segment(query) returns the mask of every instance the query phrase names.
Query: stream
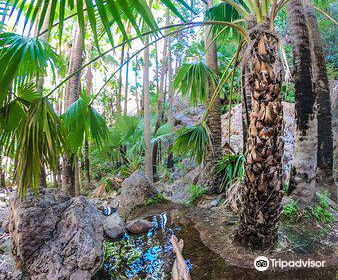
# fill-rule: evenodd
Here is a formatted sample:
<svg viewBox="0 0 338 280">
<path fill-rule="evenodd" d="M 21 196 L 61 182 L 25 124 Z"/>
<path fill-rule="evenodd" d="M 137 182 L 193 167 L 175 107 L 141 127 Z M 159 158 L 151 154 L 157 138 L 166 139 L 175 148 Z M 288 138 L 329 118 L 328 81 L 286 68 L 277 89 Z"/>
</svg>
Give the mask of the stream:
<svg viewBox="0 0 338 280">
<path fill-rule="evenodd" d="M 170 211 L 146 217 L 145 218 L 153 223 L 154 227 L 147 234 L 139 235 L 132 235 L 126 234 L 119 240 L 105 240 L 105 259 L 103 267 L 92 280 L 122 280 L 126 279 L 141 280 L 164 280 L 171 279 L 171 269 L 175 258 L 170 241 L 171 235 L 174 234 L 180 239 L 184 239 L 184 245 L 183 254 L 193 280 L 246 280 L 250 279 L 275 280 L 300 280 L 307 279 L 319 280 L 334 279 L 335 272 L 333 268 L 322 269 L 318 270 L 310 269 L 300 269 L 296 271 L 275 272 L 267 271 L 263 273 L 251 269 L 228 266 L 224 259 L 210 249 L 201 241 L 199 232 L 195 228 L 190 222 L 189 219 L 185 219 L 185 214 L 178 211 Z"/>
</svg>

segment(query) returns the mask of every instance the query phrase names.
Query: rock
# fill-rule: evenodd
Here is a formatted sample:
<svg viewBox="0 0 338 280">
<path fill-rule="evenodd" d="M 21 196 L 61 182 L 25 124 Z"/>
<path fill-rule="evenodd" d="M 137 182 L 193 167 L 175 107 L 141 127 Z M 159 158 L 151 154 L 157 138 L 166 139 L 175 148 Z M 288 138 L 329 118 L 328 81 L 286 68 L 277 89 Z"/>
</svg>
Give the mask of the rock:
<svg viewBox="0 0 338 280">
<path fill-rule="evenodd" d="M 25 199 L 21 200 L 16 197 L 12 197 L 10 201 L 10 222 L 9 229 L 11 236 L 11 249 L 20 266 L 24 268 L 30 276 L 32 280 L 50 280 L 73 279 L 90 280 L 91 278 L 101 266 L 103 261 L 103 218 L 99 211 L 83 197 L 71 198 L 64 191 L 53 189 L 40 190 L 40 195 L 38 199 L 30 192 Z"/>
<path fill-rule="evenodd" d="M 210 206 L 214 207 L 219 205 L 219 200 L 217 199 L 215 199 L 211 201 Z"/>
<path fill-rule="evenodd" d="M 0 253 L 0 279 L 3 280 L 23 280 L 23 278 L 22 271 L 21 271 L 16 268 L 16 264 L 14 259 L 10 256 L 6 255 L 1 255 Z"/>
<path fill-rule="evenodd" d="M 4 221 L 8 221 L 9 217 L 9 211 L 7 207 L 0 207 L 0 224 L 1 226 Z"/>
<path fill-rule="evenodd" d="M 143 219 L 139 219 L 137 220 L 133 220 L 128 222 L 126 227 L 129 232 L 133 234 L 137 234 L 146 233 L 152 228 L 154 227 L 153 223 L 152 223 L 149 221 Z"/>
<path fill-rule="evenodd" d="M 104 226 L 104 231 L 107 236 L 112 239 L 118 238 L 124 235 L 125 233 L 125 226 L 122 218 L 116 213 L 115 213 L 105 218 Z"/>
<path fill-rule="evenodd" d="M 135 208 L 141 206 L 146 205 L 147 201 L 151 198 L 157 194 L 157 191 L 153 184 L 150 183 L 146 178 L 144 174 L 139 171 L 136 171 L 122 183 L 121 194 L 117 199 L 117 203 L 119 204 L 119 213 L 122 217 L 126 217 Z"/>
<path fill-rule="evenodd" d="M 189 201 L 190 197 L 190 195 L 189 191 L 190 185 L 182 180 L 177 180 L 172 184 L 168 186 L 165 186 L 163 190 L 164 196 L 174 202 L 179 203 L 183 203 Z"/>
<path fill-rule="evenodd" d="M 9 233 L 9 222 L 10 221 L 7 220 L 3 221 L 3 222 L 1 226 L 6 233 Z"/>
</svg>

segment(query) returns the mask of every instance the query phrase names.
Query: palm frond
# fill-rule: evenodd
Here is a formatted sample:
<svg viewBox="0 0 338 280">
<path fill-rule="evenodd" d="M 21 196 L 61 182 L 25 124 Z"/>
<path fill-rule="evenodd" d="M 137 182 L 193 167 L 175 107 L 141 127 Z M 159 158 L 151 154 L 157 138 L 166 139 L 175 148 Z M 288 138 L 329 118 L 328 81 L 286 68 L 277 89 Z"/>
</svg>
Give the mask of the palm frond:
<svg viewBox="0 0 338 280">
<path fill-rule="evenodd" d="M 188 95 L 192 104 L 205 103 L 207 99 L 209 91 L 211 85 L 215 86 L 217 83 L 217 75 L 209 68 L 202 62 L 194 62 L 192 63 L 186 63 L 182 65 L 175 76 L 173 84 L 174 88 L 180 91 L 184 95 Z"/>
<path fill-rule="evenodd" d="M 31 78 L 43 73 L 48 64 L 54 65 L 57 59 L 57 56 L 50 46 L 43 41 L 35 38 L 30 38 L 12 33 L 7 32 L 0 34 L 0 85 L 1 83 L 0 92 L 0 101 L 5 99 L 8 93 L 11 83 L 16 76 L 26 77 Z"/>
<path fill-rule="evenodd" d="M 90 135 L 96 142 L 99 147 L 101 147 L 103 142 L 107 139 L 108 133 L 108 128 L 104 118 L 90 105 L 91 99 L 83 93 L 67 110 L 62 116 L 63 124 L 67 134 L 67 137 L 70 147 L 72 153 L 76 154 L 83 145 L 84 139 L 85 134 Z"/>
<path fill-rule="evenodd" d="M 174 152 L 185 155 L 189 155 L 191 159 L 196 161 L 199 165 L 203 161 L 206 149 L 206 147 L 211 145 L 211 141 L 209 133 L 205 123 L 188 127 L 184 127 L 180 129 L 177 133 L 178 136 L 175 140 L 173 147 Z"/>
<path fill-rule="evenodd" d="M 158 29 L 157 24 L 151 11 L 147 4 L 147 0 L 117 0 L 113 1 L 97 0 L 78 0 L 75 4 L 73 0 L 69 1 L 63 0 L 32 0 L 29 8 L 22 12 L 25 5 L 25 0 L 7 0 L 6 3 L 12 4 L 12 10 L 18 10 L 18 14 L 15 25 L 17 25 L 21 17 L 25 15 L 26 21 L 38 24 L 38 33 L 42 32 L 41 31 L 48 7 L 51 6 L 51 12 L 49 22 L 49 30 L 54 24 L 54 20 L 58 17 L 59 33 L 61 39 L 66 17 L 65 9 L 77 16 L 81 32 L 84 33 L 85 19 L 85 10 L 96 42 L 98 37 L 97 28 L 97 24 L 102 23 L 112 45 L 114 44 L 113 40 L 113 36 L 111 28 L 112 23 L 111 18 L 115 22 L 126 40 L 128 40 L 125 24 L 122 20 L 122 13 L 129 22 L 130 22 L 138 34 L 139 32 L 136 18 L 141 17 L 151 30 Z M 184 20 L 182 14 L 178 11 L 177 6 L 186 9 L 193 9 L 183 0 L 177 0 L 178 5 L 170 0 L 161 0 L 172 12 L 182 20 Z M 36 15 L 41 8 L 42 7 L 39 19 Z M 99 16 L 96 18 L 96 13 Z"/>
<path fill-rule="evenodd" d="M 48 98 L 42 98 L 35 101 L 30 105 L 25 117 L 21 120 L 18 126 L 17 139 L 17 147 L 15 153 L 16 169 L 15 178 L 19 181 L 18 188 L 20 197 L 24 197 L 30 187 L 38 196 L 38 178 L 41 171 L 41 166 L 47 164 L 51 170 L 56 170 L 56 165 L 57 159 L 61 153 L 62 145 L 65 141 L 60 121 L 53 108 L 53 107 Z"/>
<path fill-rule="evenodd" d="M 223 156 L 216 164 L 214 168 L 214 173 L 219 176 L 222 177 L 221 186 L 223 189 L 227 188 L 231 185 L 240 180 L 244 177 L 245 171 L 244 166 L 245 160 L 245 156 L 242 154 L 230 154 Z"/>
</svg>

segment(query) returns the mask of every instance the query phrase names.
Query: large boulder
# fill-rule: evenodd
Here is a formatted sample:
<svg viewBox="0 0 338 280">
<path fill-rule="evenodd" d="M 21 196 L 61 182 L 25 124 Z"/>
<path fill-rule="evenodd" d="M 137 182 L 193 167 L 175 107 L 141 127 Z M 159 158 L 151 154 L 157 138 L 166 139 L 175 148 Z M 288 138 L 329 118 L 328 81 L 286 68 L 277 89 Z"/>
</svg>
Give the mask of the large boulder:
<svg viewBox="0 0 338 280">
<path fill-rule="evenodd" d="M 34 280 L 50 280 L 73 279 L 90 280 L 92 275 L 101 267 L 103 260 L 103 218 L 97 209 L 93 206 L 83 197 L 71 198 L 64 191 L 50 189 L 41 191 L 39 199 L 30 192 L 24 200 L 14 197 L 10 200 L 10 222 L 9 229 L 11 237 L 11 249 L 19 264 L 30 276 Z"/>
<path fill-rule="evenodd" d="M 148 181 L 143 173 L 139 171 L 136 171 L 129 177 L 123 181 L 121 191 L 121 195 L 118 197 L 117 202 L 119 206 L 119 214 L 125 217 L 135 208 L 141 206 L 146 205 L 148 200 L 156 195 L 157 191 L 153 184 Z"/>
</svg>

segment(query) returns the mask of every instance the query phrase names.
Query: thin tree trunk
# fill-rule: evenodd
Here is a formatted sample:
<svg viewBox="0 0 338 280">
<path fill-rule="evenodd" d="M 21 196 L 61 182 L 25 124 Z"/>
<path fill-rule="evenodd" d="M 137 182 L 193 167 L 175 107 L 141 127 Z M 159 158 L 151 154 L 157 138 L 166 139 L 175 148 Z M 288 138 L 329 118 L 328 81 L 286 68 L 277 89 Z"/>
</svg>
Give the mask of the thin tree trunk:
<svg viewBox="0 0 338 280">
<path fill-rule="evenodd" d="M 308 0 L 304 0 L 304 5 L 305 17 L 309 33 L 309 35 L 312 59 L 312 77 L 316 96 L 317 110 L 318 139 L 317 166 L 317 178 L 324 181 L 333 182 L 332 174 L 333 172 L 333 143 L 332 122 L 332 118 L 330 94 L 330 89 L 326 66 L 324 49 L 322 40 L 312 4 Z"/>
<path fill-rule="evenodd" d="M 154 133 L 156 133 L 160 126 L 163 120 L 163 99 L 165 87 L 164 84 L 165 77 L 167 73 L 167 61 L 168 41 L 168 37 L 165 37 L 163 45 L 163 55 L 162 59 L 161 72 L 159 88 L 158 94 L 157 111 L 157 120 L 155 125 L 155 129 Z M 159 143 L 155 142 L 153 146 L 152 160 L 153 168 L 154 181 L 158 180 L 157 170 L 158 158 L 158 154 Z M 168 26 L 169 24 L 170 19 L 169 8 L 167 8 L 166 13 L 166 19 L 165 26 Z M 167 35 L 168 31 L 166 31 Z"/>
<path fill-rule="evenodd" d="M 171 38 L 169 38 L 168 41 L 168 92 L 168 122 L 172 128 L 174 126 L 173 115 L 173 93 L 174 95 L 173 88 L 173 71 L 171 55 Z M 172 148 L 172 141 L 170 141 L 168 146 L 168 150 L 167 167 L 168 168 L 170 169 L 174 167 L 173 157 Z"/>
<path fill-rule="evenodd" d="M 3 169 L 2 162 L 3 159 L 2 154 L 2 148 L 0 148 L 0 188 L 5 188 L 5 173 Z"/>
<path fill-rule="evenodd" d="M 138 115 L 140 111 L 140 106 L 138 92 L 138 72 L 137 74 L 138 70 L 138 59 L 136 54 L 135 61 L 135 98 L 137 114 Z"/>
<path fill-rule="evenodd" d="M 146 148 L 145 149 L 145 175 L 147 179 L 151 182 L 153 182 L 153 176 L 152 155 L 151 142 L 150 119 L 150 113 L 151 115 L 150 107 L 150 103 L 149 80 L 149 46 L 144 51 L 144 61 L 143 84 L 143 88 L 144 110 L 144 136 Z M 145 45 L 148 45 L 149 41 L 149 36 L 145 36 Z M 151 9 L 152 0 L 149 0 L 149 6 Z"/>
<path fill-rule="evenodd" d="M 75 196 L 75 190 L 77 186 L 75 186 L 75 168 L 74 164 L 77 160 L 76 155 L 66 156 L 65 154 L 64 159 L 65 164 L 64 168 L 63 185 L 66 190 L 71 196 Z M 69 73 L 76 71 L 81 68 L 83 60 L 83 43 L 80 29 L 77 26 L 77 29 L 73 47 L 72 50 Z M 78 73 L 72 77 L 68 82 L 66 89 L 66 94 L 65 94 L 67 109 L 78 99 L 80 87 L 80 81 L 81 73 Z"/>
<path fill-rule="evenodd" d="M 234 240 L 248 248 L 263 250 L 272 249 L 277 238 L 277 226 L 281 210 L 282 188 L 282 181 L 283 129 L 283 117 L 281 88 L 282 84 L 282 65 L 278 50 L 278 36 L 269 30 L 269 24 L 262 24 L 255 27 L 255 31 L 249 30 L 250 41 L 247 52 L 248 58 L 247 62 L 249 73 L 249 86 L 252 93 L 251 99 L 252 109 L 250 115 L 250 124 L 247 145 L 245 173 L 245 185 L 242 191 L 243 210 L 240 216 L 240 224 Z"/>
<path fill-rule="evenodd" d="M 90 169 L 89 150 L 88 136 L 89 135 L 85 134 L 84 149 L 84 159 L 85 179 L 85 187 L 89 189 L 90 183 Z M 92 88 L 92 80 L 93 78 L 91 66 L 90 64 L 87 68 L 86 77 L 85 75 L 86 83 L 86 93 L 88 97 L 91 94 Z M 90 55 L 92 47 L 91 40 L 88 44 L 87 51 L 87 61 L 91 60 L 90 59 Z"/>
<path fill-rule="evenodd" d="M 121 115 L 122 111 L 122 76 L 122 71 L 123 67 L 122 66 L 119 72 L 118 90 L 117 97 L 117 105 L 116 103 L 117 113 L 119 115 Z M 125 44 L 123 44 L 122 47 L 121 52 L 121 56 L 120 65 L 122 65 L 124 61 Z"/>
<path fill-rule="evenodd" d="M 211 142 L 211 147 L 207 147 L 205 157 L 204 159 L 205 167 L 204 173 L 201 180 L 202 184 L 206 186 L 210 193 L 217 192 L 219 191 L 220 181 L 218 177 L 214 176 L 213 172 L 213 168 L 215 164 L 220 158 L 222 156 L 221 145 L 221 120 L 220 103 L 220 99 L 218 95 L 210 109 L 209 113 L 207 117 L 206 122 L 210 132 Z M 205 27 L 204 40 L 206 51 L 206 65 L 211 69 L 218 75 L 217 51 L 216 43 L 213 39 L 212 33 L 210 27 Z M 210 84 L 210 90 L 207 99 L 207 105 L 210 102 L 215 90 L 212 84 Z M 207 9 L 213 6 L 214 2 L 213 0 L 207 0 Z"/>
<path fill-rule="evenodd" d="M 294 67 L 295 99 L 295 106 L 296 128 L 294 144 L 294 157 L 292 163 L 290 176 L 289 193 L 298 200 L 299 205 L 302 208 L 314 202 L 316 189 L 316 180 L 317 154 L 313 151 L 317 151 L 317 130 L 316 107 L 316 98 L 312 83 L 311 53 L 309 35 L 301 0 L 290 0 L 287 4 L 288 19 L 292 38 L 291 42 L 293 51 Z"/>
<path fill-rule="evenodd" d="M 126 61 L 127 59 L 126 68 L 125 85 L 125 89 L 124 106 L 124 115 L 127 115 L 128 97 L 128 89 L 129 83 L 128 85 L 129 71 L 129 49 L 127 50 Z"/>
<path fill-rule="evenodd" d="M 43 188 L 47 188 L 47 184 L 45 166 L 42 164 L 41 163 L 39 178 L 38 176 L 39 183 L 39 187 Z M 43 22 L 42 29 L 42 30 L 46 30 L 48 28 L 50 16 L 51 3 L 49 3 L 47 11 Z M 43 74 L 38 76 L 37 91 L 39 91 L 39 92 L 43 90 L 44 80 L 44 76 Z M 39 37 L 42 40 L 48 43 L 50 32 L 49 30 Z M 35 35 L 36 36 L 38 36 L 37 31 L 38 33 L 38 28 L 36 28 Z"/>
</svg>

